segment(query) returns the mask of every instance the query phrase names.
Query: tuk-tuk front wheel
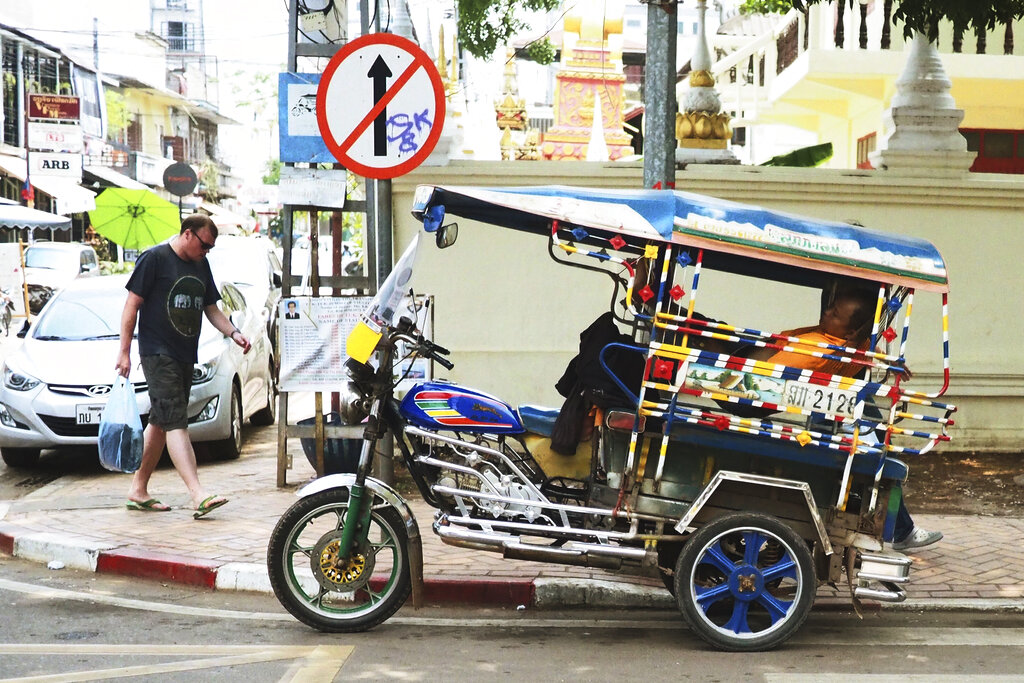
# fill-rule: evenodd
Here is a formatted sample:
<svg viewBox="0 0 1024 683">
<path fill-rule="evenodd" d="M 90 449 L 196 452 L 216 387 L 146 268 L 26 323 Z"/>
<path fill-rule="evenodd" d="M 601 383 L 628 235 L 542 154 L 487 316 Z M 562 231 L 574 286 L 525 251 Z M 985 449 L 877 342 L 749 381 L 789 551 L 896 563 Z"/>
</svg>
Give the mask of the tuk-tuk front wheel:
<svg viewBox="0 0 1024 683">
<path fill-rule="evenodd" d="M 680 608 L 689 626 L 699 637 L 719 649 L 729 651 L 761 651 L 777 647 L 796 632 L 810 612 L 816 588 L 816 583 L 811 552 L 806 542 L 789 527 L 776 518 L 761 513 L 730 513 L 713 520 L 699 529 L 685 544 L 675 566 L 675 594 Z"/>
</svg>

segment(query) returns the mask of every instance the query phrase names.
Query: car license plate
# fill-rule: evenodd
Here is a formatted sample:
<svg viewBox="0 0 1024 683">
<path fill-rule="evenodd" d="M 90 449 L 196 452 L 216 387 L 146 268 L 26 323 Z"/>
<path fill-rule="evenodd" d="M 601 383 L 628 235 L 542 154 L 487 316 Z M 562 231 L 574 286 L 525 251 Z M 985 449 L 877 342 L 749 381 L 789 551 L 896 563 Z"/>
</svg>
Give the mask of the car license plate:
<svg viewBox="0 0 1024 683">
<path fill-rule="evenodd" d="M 810 412 L 827 413 L 839 416 L 852 418 L 857 401 L 857 392 L 790 380 L 785 383 L 784 401 L 786 405 L 796 407 Z"/>
<path fill-rule="evenodd" d="M 105 405 L 103 404 L 80 404 L 76 406 L 76 425 L 98 425 L 101 419 L 101 415 Z"/>
</svg>

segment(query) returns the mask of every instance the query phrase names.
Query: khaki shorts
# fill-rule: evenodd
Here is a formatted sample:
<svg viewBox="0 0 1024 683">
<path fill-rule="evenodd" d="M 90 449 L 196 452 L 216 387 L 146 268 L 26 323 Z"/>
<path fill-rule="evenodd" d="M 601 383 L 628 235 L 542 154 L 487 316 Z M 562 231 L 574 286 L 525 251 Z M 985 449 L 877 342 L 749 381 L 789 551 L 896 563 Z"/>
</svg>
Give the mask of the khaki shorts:
<svg viewBox="0 0 1024 683">
<path fill-rule="evenodd" d="M 187 410 L 192 382 L 193 363 L 183 363 L 166 355 L 153 355 L 141 357 L 142 368 L 147 382 L 151 406 L 149 422 L 166 431 L 187 428 L 188 422 Z"/>
</svg>

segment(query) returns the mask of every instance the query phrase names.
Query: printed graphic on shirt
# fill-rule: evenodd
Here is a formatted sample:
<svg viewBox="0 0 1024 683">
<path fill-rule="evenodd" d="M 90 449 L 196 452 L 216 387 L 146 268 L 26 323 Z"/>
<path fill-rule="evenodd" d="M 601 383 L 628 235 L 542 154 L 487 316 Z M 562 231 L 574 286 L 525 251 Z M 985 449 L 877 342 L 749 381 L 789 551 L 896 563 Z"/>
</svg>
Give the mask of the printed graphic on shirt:
<svg viewBox="0 0 1024 683">
<path fill-rule="evenodd" d="M 196 337 L 199 333 L 201 324 L 205 287 L 202 281 L 194 276 L 184 276 L 176 281 L 169 290 L 167 301 L 167 307 L 168 319 L 175 330 L 180 334 L 186 337 Z"/>
</svg>

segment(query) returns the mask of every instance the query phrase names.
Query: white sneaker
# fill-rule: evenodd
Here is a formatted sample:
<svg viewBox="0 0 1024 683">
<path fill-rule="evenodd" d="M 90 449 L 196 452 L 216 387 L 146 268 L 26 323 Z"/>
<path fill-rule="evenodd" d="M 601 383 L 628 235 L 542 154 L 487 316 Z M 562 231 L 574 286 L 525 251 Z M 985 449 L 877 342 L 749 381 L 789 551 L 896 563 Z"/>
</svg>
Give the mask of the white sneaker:
<svg viewBox="0 0 1024 683">
<path fill-rule="evenodd" d="M 916 526 L 915 526 L 909 535 L 901 541 L 894 542 L 892 545 L 893 549 L 899 551 L 920 548 L 936 543 L 943 538 L 943 533 L 939 531 L 928 531 Z"/>
</svg>

